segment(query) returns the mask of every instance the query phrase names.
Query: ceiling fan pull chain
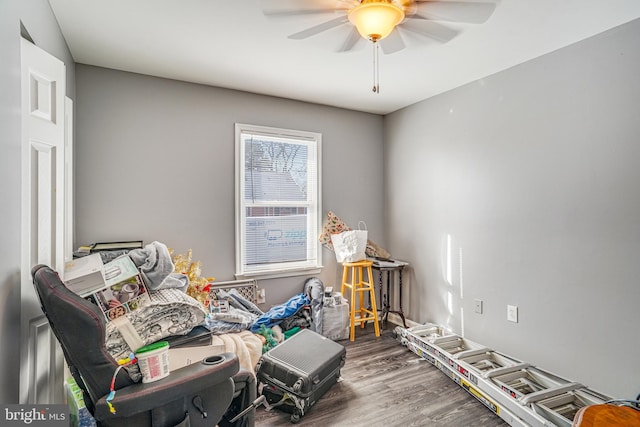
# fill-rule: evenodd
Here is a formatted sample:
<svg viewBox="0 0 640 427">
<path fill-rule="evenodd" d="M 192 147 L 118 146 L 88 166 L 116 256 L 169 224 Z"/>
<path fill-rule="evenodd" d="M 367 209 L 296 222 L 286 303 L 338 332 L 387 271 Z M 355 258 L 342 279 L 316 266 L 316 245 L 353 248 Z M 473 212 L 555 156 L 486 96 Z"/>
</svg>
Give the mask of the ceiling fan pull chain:
<svg viewBox="0 0 640 427">
<path fill-rule="evenodd" d="M 372 91 L 379 94 L 379 67 L 378 48 L 378 44 L 376 40 L 373 40 L 373 86 Z"/>
</svg>

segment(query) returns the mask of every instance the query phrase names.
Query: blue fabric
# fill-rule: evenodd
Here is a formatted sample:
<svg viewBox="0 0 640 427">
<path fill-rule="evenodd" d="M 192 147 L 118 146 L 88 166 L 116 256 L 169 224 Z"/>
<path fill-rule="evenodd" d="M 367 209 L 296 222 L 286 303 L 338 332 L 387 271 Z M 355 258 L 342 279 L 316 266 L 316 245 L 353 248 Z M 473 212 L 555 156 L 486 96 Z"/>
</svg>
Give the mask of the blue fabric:
<svg viewBox="0 0 640 427">
<path fill-rule="evenodd" d="M 293 315 L 302 307 L 309 304 L 309 298 L 303 293 L 295 295 L 283 304 L 275 306 L 259 317 L 250 328 L 250 331 L 255 333 L 259 331 L 262 324 L 263 325 L 269 328 L 278 324 L 283 320 Z"/>
</svg>

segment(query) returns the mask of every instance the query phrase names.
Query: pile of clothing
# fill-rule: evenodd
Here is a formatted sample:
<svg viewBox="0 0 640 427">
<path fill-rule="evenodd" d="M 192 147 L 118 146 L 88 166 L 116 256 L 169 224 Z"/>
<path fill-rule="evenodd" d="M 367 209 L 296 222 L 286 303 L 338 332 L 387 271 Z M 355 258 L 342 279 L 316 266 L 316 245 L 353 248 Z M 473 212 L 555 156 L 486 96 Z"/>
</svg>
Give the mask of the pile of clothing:
<svg viewBox="0 0 640 427">
<path fill-rule="evenodd" d="M 197 301 L 186 294 L 190 279 L 184 274 L 174 272 L 174 267 L 168 247 L 162 243 L 155 241 L 140 249 L 131 250 L 126 253 L 138 268 L 149 290 L 151 304 L 126 314 L 126 320 L 107 323 L 106 349 L 117 360 L 125 357 L 132 351 L 129 336 L 135 328 L 136 342 L 146 345 L 172 336 L 186 335 L 197 326 L 204 326 L 225 345 L 226 350 L 243 356 L 244 366 L 253 372 L 255 362 L 262 353 L 277 345 L 303 328 L 309 328 L 317 332 L 322 333 L 322 300 L 324 287 L 319 279 L 313 278 L 306 281 L 303 293 L 297 294 L 284 303 L 273 307 L 266 312 L 244 297 L 235 289 L 217 291 L 216 300 L 227 302 L 228 310 L 216 312 L 208 311 Z M 122 254 L 108 251 L 100 253 L 105 263 Z M 129 372 L 133 378 L 139 377 L 139 372 L 132 368 Z M 127 324 L 125 329 L 118 325 L 123 321 Z"/>
<path fill-rule="evenodd" d="M 284 303 L 273 307 L 266 312 L 262 312 L 256 305 L 246 299 L 235 288 L 228 291 L 219 290 L 216 296 L 218 300 L 227 301 L 229 309 L 225 312 L 212 312 L 207 315 L 204 324 L 213 334 L 224 334 L 248 330 L 257 335 L 262 341 L 262 349 L 264 353 L 303 328 L 313 328 L 314 324 L 311 314 L 311 310 L 309 297 L 302 293 L 295 295 Z"/>
</svg>

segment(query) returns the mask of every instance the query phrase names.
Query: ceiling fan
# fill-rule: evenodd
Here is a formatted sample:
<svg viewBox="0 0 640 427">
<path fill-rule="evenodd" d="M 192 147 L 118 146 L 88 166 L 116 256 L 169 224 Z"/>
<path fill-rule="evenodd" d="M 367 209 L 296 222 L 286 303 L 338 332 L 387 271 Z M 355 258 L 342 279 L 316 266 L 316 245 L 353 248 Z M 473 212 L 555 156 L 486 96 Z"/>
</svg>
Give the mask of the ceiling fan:
<svg viewBox="0 0 640 427">
<path fill-rule="evenodd" d="M 398 31 L 392 31 L 396 28 L 402 31 L 409 31 L 440 42 L 448 42 L 459 34 L 458 30 L 441 23 L 442 21 L 478 24 L 486 21 L 494 12 L 496 5 L 495 1 L 472 1 L 396 0 L 263 0 L 263 13 L 268 16 L 290 16 L 316 14 L 320 15 L 335 14 L 340 15 L 287 37 L 291 39 L 305 39 L 330 29 L 344 25 L 353 25 L 345 41 L 338 51 L 350 51 L 360 37 L 374 41 L 379 41 L 385 54 L 397 52 L 405 47 L 404 42 Z M 371 28 L 375 28 L 382 24 L 383 31 L 367 33 Z"/>
<path fill-rule="evenodd" d="M 464 1 L 454 0 L 449 1 L 419 0 L 263 0 L 263 13 L 268 16 L 290 16 L 316 14 L 321 15 L 338 14 L 338 16 L 288 36 L 289 39 L 301 40 L 331 29 L 345 25 L 351 27 L 345 40 L 338 51 L 343 52 L 351 50 L 362 37 L 372 42 L 374 47 L 374 82 L 373 91 L 379 93 L 377 48 L 379 44 L 385 54 L 389 54 L 405 49 L 405 44 L 400 31 L 409 31 L 439 42 L 446 43 L 458 35 L 459 31 L 441 22 L 483 23 L 494 13 L 496 2 L 468 0 Z"/>
</svg>

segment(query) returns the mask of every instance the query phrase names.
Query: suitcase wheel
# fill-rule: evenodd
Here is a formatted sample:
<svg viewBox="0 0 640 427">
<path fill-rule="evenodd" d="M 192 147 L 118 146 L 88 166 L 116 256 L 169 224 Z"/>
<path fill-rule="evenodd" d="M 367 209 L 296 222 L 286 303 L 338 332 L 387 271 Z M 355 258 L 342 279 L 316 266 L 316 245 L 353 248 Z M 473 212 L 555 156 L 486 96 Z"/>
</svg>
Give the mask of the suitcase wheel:
<svg viewBox="0 0 640 427">
<path fill-rule="evenodd" d="M 293 414 L 292 414 L 290 418 L 291 423 L 296 424 L 300 421 L 300 416 L 297 412 Z"/>
</svg>

